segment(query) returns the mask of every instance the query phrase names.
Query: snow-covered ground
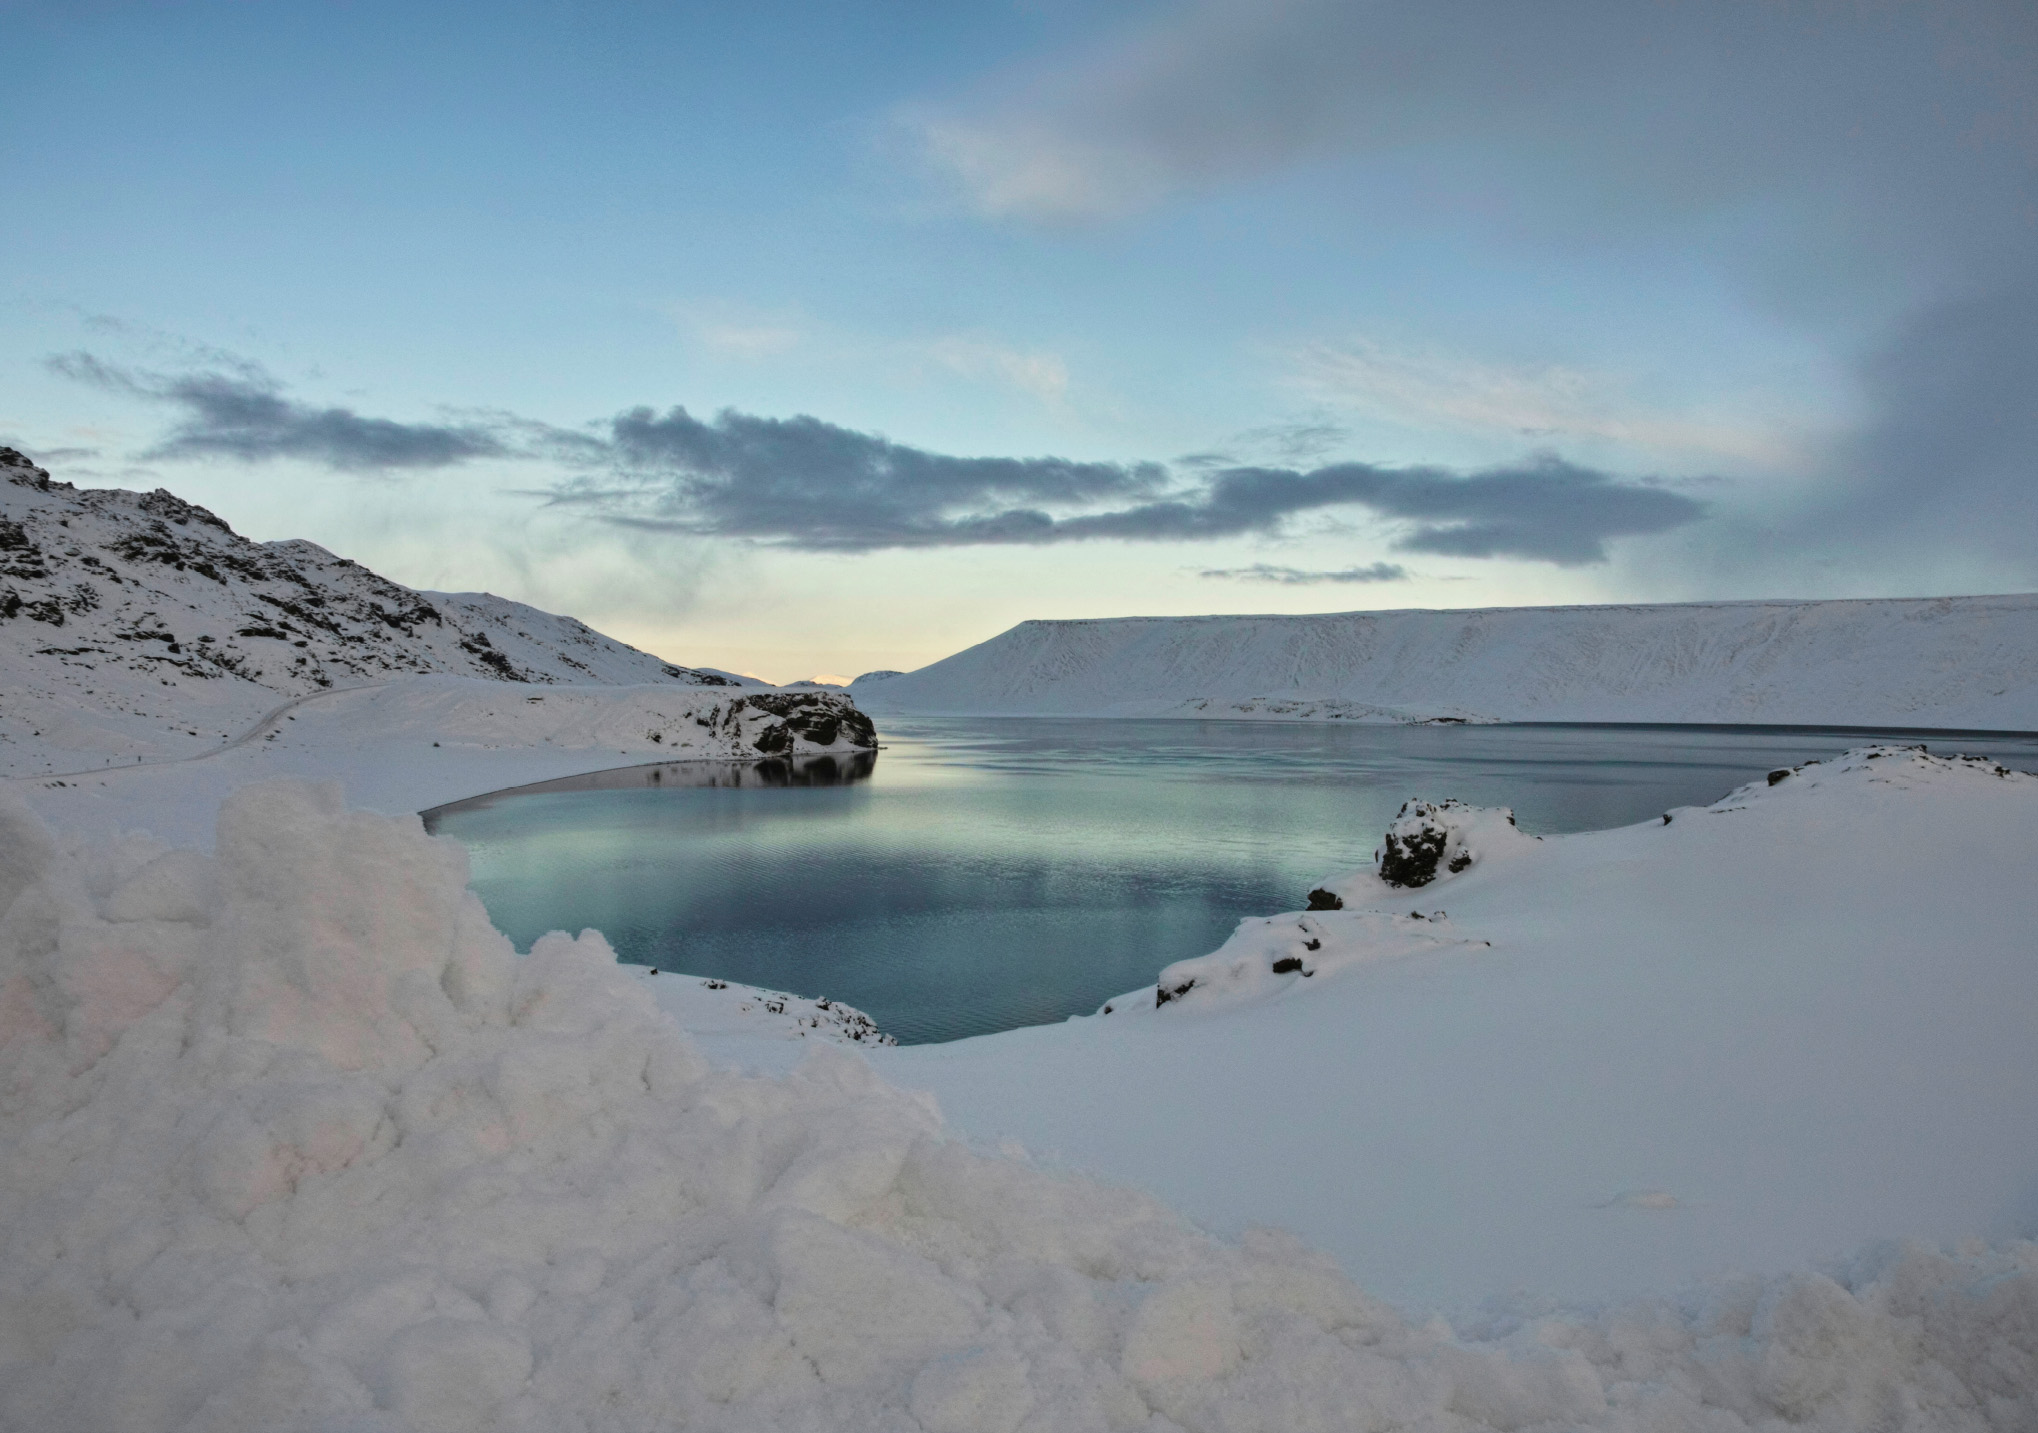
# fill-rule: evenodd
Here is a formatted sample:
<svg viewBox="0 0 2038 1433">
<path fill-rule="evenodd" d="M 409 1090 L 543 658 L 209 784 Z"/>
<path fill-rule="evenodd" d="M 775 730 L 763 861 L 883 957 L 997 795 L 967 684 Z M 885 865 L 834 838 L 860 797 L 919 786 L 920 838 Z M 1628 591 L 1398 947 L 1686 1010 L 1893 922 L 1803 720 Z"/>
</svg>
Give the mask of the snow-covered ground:
<svg viewBox="0 0 2038 1433">
<path fill-rule="evenodd" d="M 827 1041 L 787 1077 L 717 1068 L 598 937 L 549 936 L 521 958 L 489 927 L 454 844 L 426 836 L 415 819 L 346 811 L 337 789 L 285 782 L 241 788 L 226 802 L 212 857 L 131 838 L 87 847 L 55 839 L 0 787 L 0 1427 L 104 1430 L 2024 1430 L 2038 1424 L 2038 1245 L 1891 1248 L 1805 1270 L 1561 1313 L 1523 1304 L 1458 1329 L 1407 1320 L 1289 1233 L 1214 1240 L 1152 1196 L 971 1146 L 945 1130 L 935 1104 Z M 1170 1152 L 1178 1185 L 1293 1192 L 1352 1226 L 1391 1231 L 1383 1169 L 1428 1174 L 1445 1147 L 1486 1151 L 1430 1191 L 1447 1207 L 1402 1233 L 1492 1251 L 1554 1237 L 1562 1252 L 1645 1245 L 1664 1220 L 1780 1221 L 1738 1202 L 1766 1178 L 1786 1225 L 1808 1199 L 1831 1216 L 1825 1242 L 1846 1238 L 1861 1191 L 1805 1177 L 1871 1171 L 1932 1234 L 1989 1202 L 2030 1197 L 2028 896 L 1994 900 L 2011 849 L 2030 850 L 2032 781 L 1889 755 L 1787 779 L 1660 828 L 1534 843 L 1483 824 L 1465 871 L 1413 893 L 1343 881 L 1313 977 L 1198 983 L 1028 1049 L 1025 1035 L 971 1041 L 914 1067 L 968 1109 L 1002 1068 L 1006 1103 Z M 1362 900 L 1442 907 L 1474 943 L 1385 951 L 1383 960 L 1326 959 Z M 1897 884 L 1923 914 L 1893 930 L 1841 923 L 1868 952 L 1853 969 L 1818 932 L 1836 893 L 1888 920 Z M 1284 1153 L 1357 1147 L 1363 1156 L 1269 1171 L 1261 1129 L 1288 1132 Z M 1699 948 L 1703 933 L 1766 933 L 1752 950 Z M 1523 1208 L 1488 1183 L 1585 1207 Z M 1895 986 L 1913 998 L 1900 1029 L 1882 1019 Z"/>
<path fill-rule="evenodd" d="M 867 674 L 852 685 L 861 705 L 872 712 L 1374 721 L 1465 720 L 1790 724 L 1992 730 L 2038 730 L 2038 594 L 1908 600 L 1782 601 L 1327 614 L 1032 621 L 910 674 Z"/>
<path fill-rule="evenodd" d="M 845 698 L 825 693 L 682 686 L 537 686 L 443 676 L 421 676 L 311 696 L 267 715 L 233 744 L 180 760 L 18 778 L 15 783 L 37 809 L 66 831 L 104 835 L 135 829 L 181 844 L 209 845 L 214 809 L 229 792 L 250 782 L 279 776 L 338 781 L 351 805 L 389 814 L 419 811 L 475 794 L 628 764 L 675 760 L 797 757 L 868 750 L 874 741 L 867 720 Z"/>
<path fill-rule="evenodd" d="M 1396 823 L 1405 841 L 1440 854 L 1436 878 L 1418 887 L 1388 886 L 1371 866 L 1326 884 L 1343 908 L 1249 919 L 1219 952 L 1168 968 L 1157 986 L 1110 1002 L 1113 1013 L 958 1043 L 881 1052 L 878 1068 L 897 1081 L 936 1092 L 950 1121 L 984 1138 L 1011 1137 L 1077 1167 L 1141 1185 L 1222 1232 L 1275 1223 L 1334 1253 L 1364 1287 L 1409 1306 L 1465 1309 L 1510 1290 L 1574 1300 L 1666 1288 L 1733 1270 L 1775 1273 L 1891 1238 L 2029 1237 L 2038 1226 L 2038 777 L 1907 750 L 1871 749 L 1627 829 L 1533 839 L 1499 814 L 1449 806 Z"/>
</svg>

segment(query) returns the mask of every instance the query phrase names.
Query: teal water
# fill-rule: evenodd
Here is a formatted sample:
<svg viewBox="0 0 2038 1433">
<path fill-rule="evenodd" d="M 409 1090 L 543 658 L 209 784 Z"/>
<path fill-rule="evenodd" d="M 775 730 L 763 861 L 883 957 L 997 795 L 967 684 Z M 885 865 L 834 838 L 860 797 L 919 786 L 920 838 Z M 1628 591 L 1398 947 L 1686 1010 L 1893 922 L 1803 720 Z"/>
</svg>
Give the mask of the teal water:
<svg viewBox="0 0 2038 1433">
<path fill-rule="evenodd" d="M 475 799 L 426 813 L 427 825 L 469 847 L 475 891 L 519 949 L 550 929 L 600 928 L 626 961 L 848 1001 L 906 1043 L 940 1041 L 1065 1018 L 1151 980 L 1166 963 L 1215 949 L 1241 918 L 1300 908 L 1313 884 L 1365 863 L 1404 798 L 1454 798 L 1512 808 L 1530 833 L 1599 829 L 1652 818 L 1672 806 L 1708 803 L 1769 770 L 1876 740 L 1906 741 L 2038 768 L 2038 736 L 1877 733 L 1789 728 L 1517 726 L 1451 727 L 1054 719 L 892 719 L 882 730 L 887 749 L 858 763 L 680 763 L 599 774 Z"/>
</svg>

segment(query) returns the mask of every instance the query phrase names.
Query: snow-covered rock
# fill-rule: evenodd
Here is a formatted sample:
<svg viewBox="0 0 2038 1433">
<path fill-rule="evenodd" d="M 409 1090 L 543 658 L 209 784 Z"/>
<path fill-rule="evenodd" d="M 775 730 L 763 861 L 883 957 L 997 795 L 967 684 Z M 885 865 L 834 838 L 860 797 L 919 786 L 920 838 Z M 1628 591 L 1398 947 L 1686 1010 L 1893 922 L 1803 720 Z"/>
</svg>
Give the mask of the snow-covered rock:
<svg viewBox="0 0 2038 1433">
<path fill-rule="evenodd" d="M 1378 880 L 1390 887 L 1417 888 L 1461 874 L 1490 852 L 1523 839 L 1511 811 L 1504 808 L 1478 808 L 1452 798 L 1437 802 L 1413 800 L 1404 803 L 1375 853 Z"/>
<path fill-rule="evenodd" d="M 1578 1314 L 1504 1312 L 1459 1336 L 1439 1320 L 1411 1324 L 1291 1236 L 1264 1230 L 1220 1243 L 1148 1196 L 972 1149 L 947 1135 L 931 1100 L 886 1083 L 858 1056 L 824 1044 L 790 1077 L 760 1078 L 713 1067 L 597 934 L 549 936 L 518 958 L 467 889 L 463 854 L 417 824 L 344 810 L 336 789 L 272 782 L 239 790 L 222 810 L 214 857 L 135 839 L 64 849 L 0 787 L 0 1428 L 115 1433 L 602 1433 L 657 1429 L 976 1433 L 1603 1428 L 1632 1432 L 1897 1429 L 1955 1433 L 2028 1428 L 2038 1416 L 2038 1248 L 1882 1249 L 1849 1264 Z"/>
<path fill-rule="evenodd" d="M 1772 601 L 1323 614 L 1032 621 L 912 673 L 859 682 L 858 696 L 873 712 L 1414 722 L 1543 721 L 1814 724 L 2014 730 L 2038 729 L 2038 595 L 1844 601 Z"/>
<path fill-rule="evenodd" d="M 520 684 L 656 684 L 728 690 L 765 686 L 723 673 L 678 667 L 595 632 L 579 622 L 487 594 L 420 592 L 391 582 L 308 541 L 251 543 L 210 512 L 164 491 L 82 490 L 57 481 L 11 448 L 0 452 L 0 770 L 22 773 L 183 756 L 215 748 L 284 699 L 428 672 Z"/>
</svg>

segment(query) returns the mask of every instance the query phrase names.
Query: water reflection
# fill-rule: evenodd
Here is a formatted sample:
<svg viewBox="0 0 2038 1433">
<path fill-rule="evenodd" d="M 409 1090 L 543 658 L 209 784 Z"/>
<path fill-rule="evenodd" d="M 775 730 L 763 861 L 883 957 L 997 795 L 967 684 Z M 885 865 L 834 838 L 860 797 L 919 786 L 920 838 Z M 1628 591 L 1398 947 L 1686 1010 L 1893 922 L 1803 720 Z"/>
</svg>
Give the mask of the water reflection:
<svg viewBox="0 0 2038 1433">
<path fill-rule="evenodd" d="M 442 820 L 457 813 L 485 810 L 505 802 L 541 794 L 604 792 L 698 788 L 793 787 L 837 786 L 867 780 L 876 768 L 876 752 L 861 750 L 842 754 L 810 754 L 791 758 L 773 757 L 749 761 L 685 761 L 625 767 L 533 783 L 443 805 L 420 813 L 428 829 L 436 831 Z"/>
</svg>

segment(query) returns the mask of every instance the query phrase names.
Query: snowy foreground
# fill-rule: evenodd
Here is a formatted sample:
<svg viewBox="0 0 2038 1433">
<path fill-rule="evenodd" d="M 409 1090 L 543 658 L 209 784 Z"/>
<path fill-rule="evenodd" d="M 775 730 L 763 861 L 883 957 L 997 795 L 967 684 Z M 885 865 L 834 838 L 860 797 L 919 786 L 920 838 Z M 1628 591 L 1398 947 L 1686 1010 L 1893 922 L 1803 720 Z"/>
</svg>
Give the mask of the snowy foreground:
<svg viewBox="0 0 2038 1433">
<path fill-rule="evenodd" d="M 1031 621 L 911 674 L 868 673 L 853 685 L 861 706 L 875 713 L 973 714 L 1375 721 L 1543 721 L 1791 724 L 1994 730 L 2038 730 L 2038 594 L 1908 600 L 1776 601 L 1326 614 Z"/>
<path fill-rule="evenodd" d="M 1331 885 L 1343 908 L 1245 923 L 1234 942 L 1089 1020 L 946 1046 L 852 1054 L 822 1040 L 790 1075 L 747 1075 L 711 1063 L 597 935 L 548 937 L 522 958 L 487 924 L 457 847 L 296 781 L 244 786 L 220 809 L 213 853 L 53 838 L 16 793 L 0 792 L 0 1426 L 18 1430 L 1017 1429 L 2028 1429 L 2038 1425 L 2038 1245 L 1884 1246 L 1817 1273 L 1809 1257 L 1886 1237 L 2025 1233 L 2038 1157 L 2038 964 L 2032 957 L 2038 780 L 1894 750 L 1806 769 L 1649 827 L 1536 841 L 1489 812 L 1413 809 L 1396 830 L 1402 878 L 1435 857 L 1440 877 L 1398 888 L 1365 871 Z M 961 1130 L 1014 1132 L 1089 1168 L 1144 1181 L 1210 1224 L 1283 1223 L 1337 1249 L 1349 1268 L 1436 1263 L 1483 1291 L 1599 1286 L 1715 1262 L 1759 1272 L 1672 1295 L 1411 1324 L 1289 1233 L 1213 1238 L 1151 1196 L 978 1147 L 946 1131 L 934 1100 L 884 1079 L 932 1086 Z"/>
</svg>

